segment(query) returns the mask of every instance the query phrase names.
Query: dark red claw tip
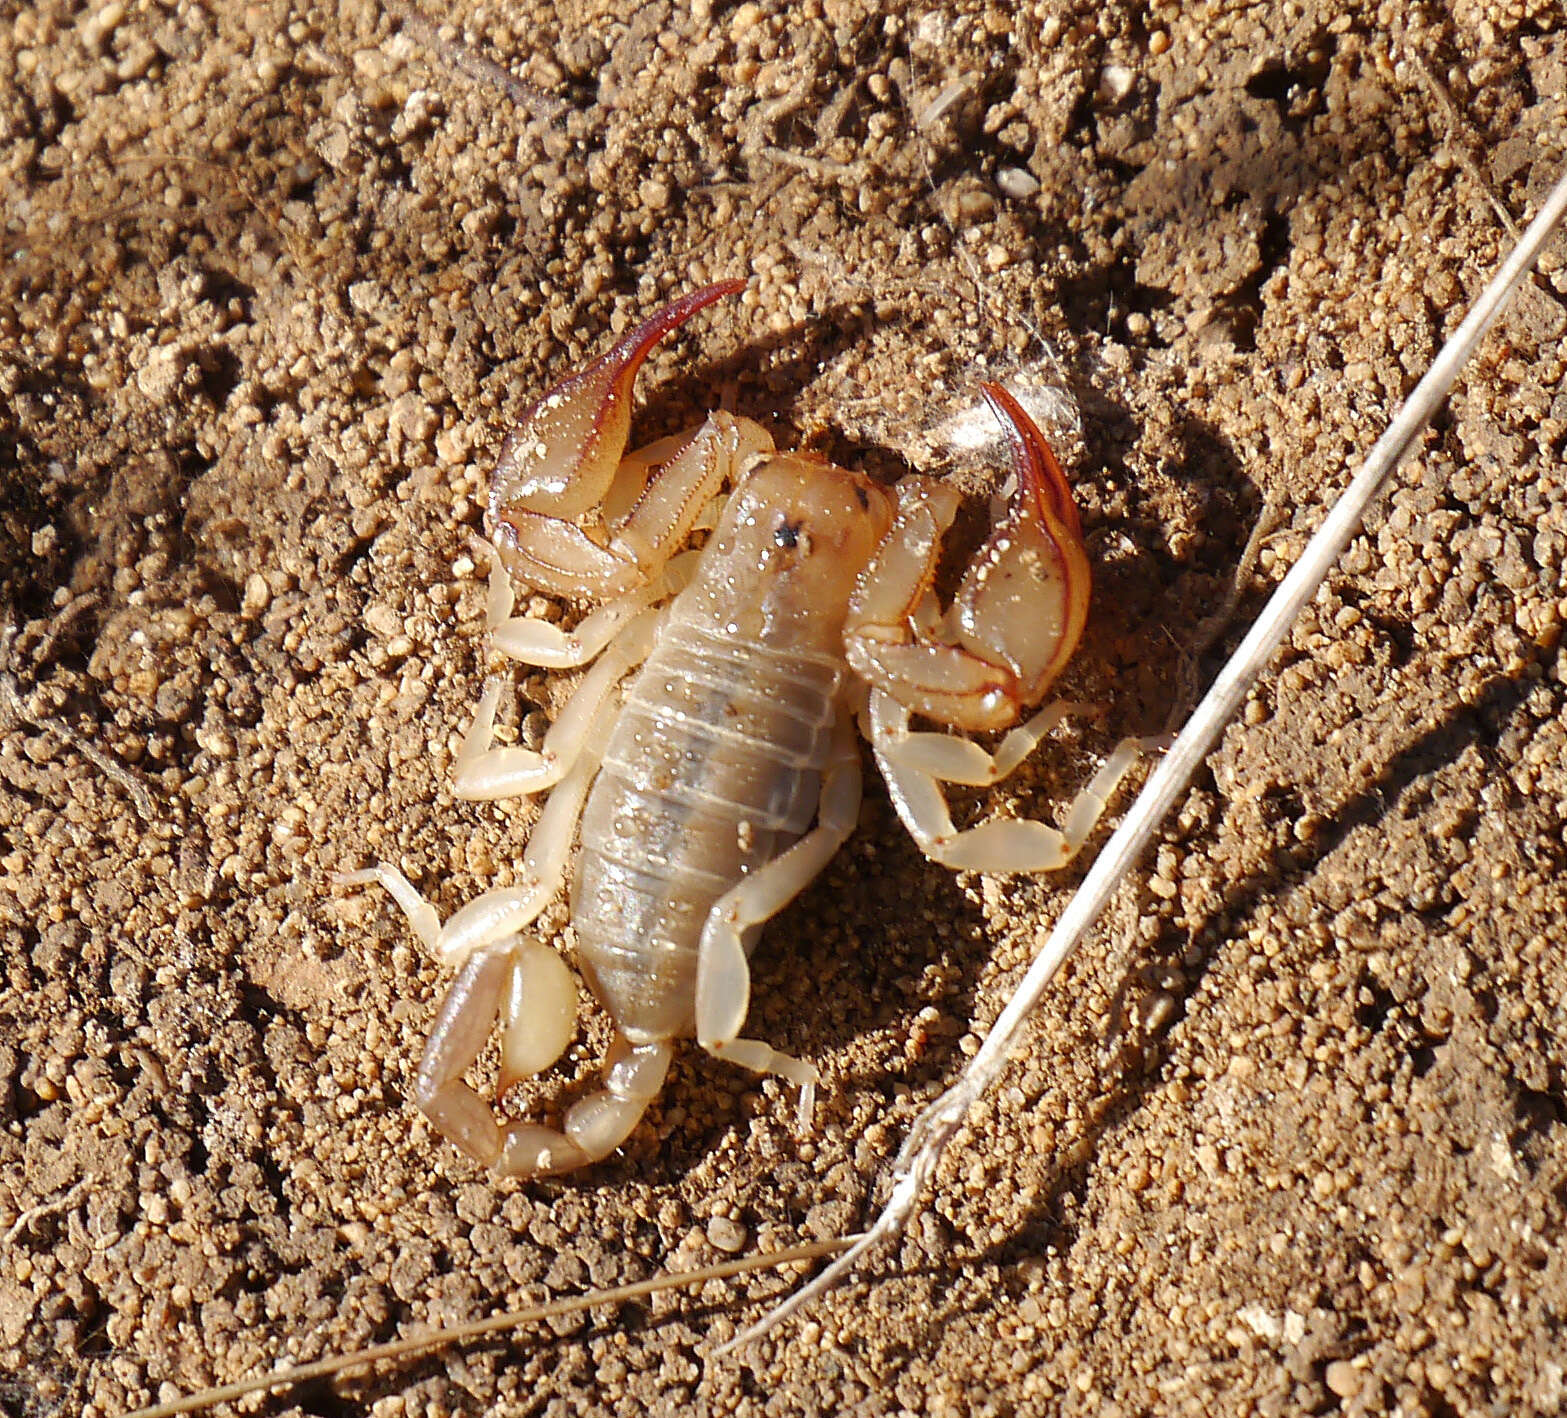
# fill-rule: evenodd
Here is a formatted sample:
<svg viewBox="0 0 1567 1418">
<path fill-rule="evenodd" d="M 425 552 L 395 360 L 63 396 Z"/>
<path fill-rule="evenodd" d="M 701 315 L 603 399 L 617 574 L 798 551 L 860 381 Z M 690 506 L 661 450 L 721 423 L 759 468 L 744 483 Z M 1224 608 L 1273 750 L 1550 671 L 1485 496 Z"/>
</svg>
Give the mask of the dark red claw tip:
<svg viewBox="0 0 1567 1418">
<path fill-rule="evenodd" d="M 632 366 L 638 366 L 660 339 L 684 323 L 700 310 L 728 296 L 739 293 L 750 283 L 745 279 L 737 278 L 710 285 L 688 293 L 663 306 L 621 338 L 606 358 Z"/>
<path fill-rule="evenodd" d="M 1068 481 L 1048 441 L 1015 397 L 999 384 L 982 380 L 979 385 L 981 393 L 1007 433 L 1020 483 L 1020 492 L 1025 492 L 1048 510 L 1056 521 L 1070 530 L 1081 541 L 1081 524 Z"/>
</svg>

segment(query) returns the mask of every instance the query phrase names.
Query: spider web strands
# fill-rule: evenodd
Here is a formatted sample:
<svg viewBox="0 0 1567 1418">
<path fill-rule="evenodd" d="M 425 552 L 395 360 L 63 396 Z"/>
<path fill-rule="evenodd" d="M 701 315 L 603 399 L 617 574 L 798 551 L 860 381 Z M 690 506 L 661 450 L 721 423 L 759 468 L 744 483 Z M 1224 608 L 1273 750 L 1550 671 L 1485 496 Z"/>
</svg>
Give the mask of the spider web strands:
<svg viewBox="0 0 1567 1418">
<path fill-rule="evenodd" d="M 519 1309 L 296 1366 L 284 1367 L 224 1386 L 215 1387 L 129 1413 L 124 1418 L 166 1418 L 202 1410 L 263 1390 L 281 1389 L 331 1376 L 349 1368 L 363 1367 L 503 1331 L 542 1320 L 644 1297 L 661 1291 L 685 1288 L 755 1270 L 769 1269 L 817 1259 L 853 1244 L 857 1236 L 808 1243 L 771 1253 L 755 1254 L 691 1271 L 667 1273 L 638 1282 Z"/>
<path fill-rule="evenodd" d="M 1200 703 L 1100 854 L 980 1047 L 956 1083 L 917 1118 L 894 1164 L 892 1194 L 873 1225 L 822 1273 L 714 1353 L 725 1354 L 761 1336 L 843 1279 L 873 1249 L 901 1236 L 931 1184 L 940 1157 L 972 1106 L 1001 1074 L 1030 1014 L 1071 949 L 1091 929 L 1207 756 L 1291 626 L 1354 536 L 1367 508 L 1411 450 L 1484 335 L 1504 311 L 1567 210 L 1567 174 L 1563 174 L 1508 257 L 1400 409 Z"/>
</svg>

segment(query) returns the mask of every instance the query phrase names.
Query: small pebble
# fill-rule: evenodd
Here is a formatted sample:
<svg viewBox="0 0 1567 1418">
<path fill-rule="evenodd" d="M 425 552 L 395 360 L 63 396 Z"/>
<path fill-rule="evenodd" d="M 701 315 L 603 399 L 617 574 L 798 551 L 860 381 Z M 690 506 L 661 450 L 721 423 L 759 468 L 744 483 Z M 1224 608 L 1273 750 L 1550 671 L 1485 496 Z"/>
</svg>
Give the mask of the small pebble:
<svg viewBox="0 0 1567 1418">
<path fill-rule="evenodd" d="M 241 607 L 241 614 L 248 618 L 255 618 L 265 611 L 270 602 L 271 590 L 264 577 L 257 573 L 253 573 L 246 579 Z"/>
<path fill-rule="evenodd" d="M 1353 1398 L 1360 1392 L 1362 1385 L 1362 1375 L 1350 1362 L 1339 1360 L 1328 1364 L 1324 1373 L 1324 1380 L 1328 1388 L 1335 1394 L 1344 1398 Z"/>
<path fill-rule="evenodd" d="M 1026 168 L 1008 167 L 1000 170 L 996 177 L 997 186 L 1006 196 L 1018 200 L 1025 200 L 1033 196 L 1040 190 L 1041 184 Z"/>
<path fill-rule="evenodd" d="M 747 1239 L 746 1228 L 728 1217 L 715 1216 L 706 1224 L 706 1235 L 710 1244 L 720 1251 L 730 1254 L 736 1254 L 745 1247 Z"/>
<path fill-rule="evenodd" d="M 1101 72 L 1098 90 L 1099 99 L 1113 104 L 1123 102 L 1131 92 L 1136 82 L 1136 74 L 1124 65 L 1109 64 Z"/>
</svg>

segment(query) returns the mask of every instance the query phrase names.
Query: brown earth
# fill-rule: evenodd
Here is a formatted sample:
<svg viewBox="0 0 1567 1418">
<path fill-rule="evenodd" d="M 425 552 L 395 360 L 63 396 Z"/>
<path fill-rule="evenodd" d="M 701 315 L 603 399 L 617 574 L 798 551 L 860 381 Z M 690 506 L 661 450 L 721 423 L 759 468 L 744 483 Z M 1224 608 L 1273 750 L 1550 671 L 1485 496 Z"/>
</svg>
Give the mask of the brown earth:
<svg viewBox="0 0 1567 1418">
<path fill-rule="evenodd" d="M 1077 486 L 1098 586 L 1091 631 L 1065 688 L 1108 711 L 976 809 L 1051 814 L 1120 733 L 1156 733 L 1234 641 L 1565 161 L 1567 41 L 1561 6 L 1520 0 L 1432 5 L 963 4 L 902 12 L 837 0 L 731 5 L 465 4 L 446 30 L 377 6 L 44 0 L 0 24 L 0 577 L 10 626 L 0 718 L 0 1413 L 107 1415 L 271 1364 L 863 1224 L 911 1117 L 957 1074 L 1081 872 L 1035 881 L 956 878 L 920 859 L 874 785 L 859 834 L 759 950 L 755 1031 L 823 1068 L 816 1136 L 796 1137 L 789 1094 L 686 1050 L 649 1121 L 616 1159 L 564 1182 L 493 1182 L 432 1134 L 405 1097 L 443 979 L 382 893 L 335 890 L 332 872 L 390 857 L 448 911 L 511 874 L 535 809 L 455 803 L 450 758 L 488 668 L 470 536 L 507 418 L 631 319 L 698 282 L 749 273 L 754 287 L 665 346 L 640 381 L 649 438 L 724 401 L 837 458 L 893 476 L 909 465 L 986 487 L 996 450 L 969 451 L 977 377 L 1071 395 L 1055 428 Z M 809 1413 L 1557 1413 L 1567 1397 L 1567 891 L 1567 655 L 1560 643 L 1567 548 L 1567 268 L 1562 241 L 1282 652 L 1158 846 L 1151 880 L 1127 890 L 1051 994 L 1001 1090 L 974 1113 L 903 1247 L 737 1362 L 707 1356 L 786 1282 L 755 1276 L 294 1392 L 262 1410 L 324 1414 Z M 606 1036 L 593 1014 L 562 1072 L 588 1080 Z M 1192 659 L 1240 573 L 1239 602 L 1212 654 Z M 557 707 L 562 679 L 524 680 L 524 709 Z M 1254 570 L 1239 570 L 1249 535 L 1273 517 Z"/>
</svg>

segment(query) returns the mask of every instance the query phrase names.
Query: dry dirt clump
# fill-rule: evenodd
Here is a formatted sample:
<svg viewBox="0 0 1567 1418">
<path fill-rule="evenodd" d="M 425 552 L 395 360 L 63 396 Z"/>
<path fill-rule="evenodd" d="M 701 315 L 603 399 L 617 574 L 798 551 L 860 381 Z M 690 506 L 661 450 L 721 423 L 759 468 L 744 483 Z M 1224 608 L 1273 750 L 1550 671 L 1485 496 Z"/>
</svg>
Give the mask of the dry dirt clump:
<svg viewBox="0 0 1567 1418">
<path fill-rule="evenodd" d="M 1054 400 L 1096 570 L 1097 608 L 1067 689 L 1106 713 L 983 807 L 1051 813 L 1120 733 L 1156 733 L 1211 662 L 1190 663 L 1201 622 L 1224 606 L 1251 530 L 1272 523 L 1227 633 L 1232 641 L 1566 159 L 1567 22 L 1555 3 L 942 4 L 904 9 L 833 0 L 441 7 L 438 28 L 403 7 L 285 0 L 41 0 L 0 24 L 0 1168 L 0 1413 L 97 1415 L 454 1318 L 856 1227 L 910 1118 L 957 1073 L 1074 881 L 957 878 L 920 860 L 874 787 L 860 833 L 759 950 L 755 1030 L 823 1068 L 816 1135 L 796 1138 L 784 1093 L 685 1051 L 649 1121 L 613 1161 L 559 1184 L 492 1182 L 429 1132 L 406 1098 L 442 977 L 380 894 L 333 891 L 331 872 L 389 858 L 448 911 L 514 870 L 534 808 L 459 805 L 447 790 L 453 750 L 488 668 L 470 533 L 506 422 L 548 382 L 672 293 L 738 273 L 754 285 L 659 352 L 641 378 L 647 438 L 724 401 L 833 456 L 892 476 L 910 465 L 986 488 L 973 384 L 996 377 Z M 942 1169 L 941 1194 L 894 1257 L 737 1362 L 706 1359 L 780 1282 L 756 1277 L 273 1399 L 265 1412 L 509 1415 L 691 1410 L 727 1414 L 1557 1413 L 1567 1395 L 1567 653 L 1561 645 L 1567 541 L 1567 268 L 1560 245 L 1321 595 L 1164 835 L 1144 887 L 1125 892 Z M 559 676 L 518 684 L 524 738 L 561 702 Z M 564 1071 L 586 1079 L 605 1040 L 593 1019 Z"/>
</svg>

